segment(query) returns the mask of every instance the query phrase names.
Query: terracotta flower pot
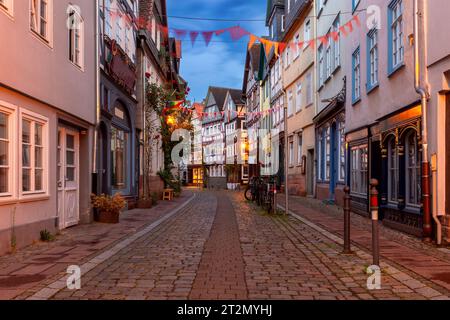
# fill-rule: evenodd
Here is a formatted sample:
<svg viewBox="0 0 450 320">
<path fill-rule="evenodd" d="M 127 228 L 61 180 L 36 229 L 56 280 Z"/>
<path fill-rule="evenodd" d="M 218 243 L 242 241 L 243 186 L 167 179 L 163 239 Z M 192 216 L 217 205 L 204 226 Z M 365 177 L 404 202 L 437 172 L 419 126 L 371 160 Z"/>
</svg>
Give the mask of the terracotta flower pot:
<svg viewBox="0 0 450 320">
<path fill-rule="evenodd" d="M 114 224 L 119 223 L 119 219 L 120 213 L 119 211 L 115 212 L 105 211 L 101 210 L 103 211 L 99 211 L 97 215 L 97 222 Z"/>
</svg>

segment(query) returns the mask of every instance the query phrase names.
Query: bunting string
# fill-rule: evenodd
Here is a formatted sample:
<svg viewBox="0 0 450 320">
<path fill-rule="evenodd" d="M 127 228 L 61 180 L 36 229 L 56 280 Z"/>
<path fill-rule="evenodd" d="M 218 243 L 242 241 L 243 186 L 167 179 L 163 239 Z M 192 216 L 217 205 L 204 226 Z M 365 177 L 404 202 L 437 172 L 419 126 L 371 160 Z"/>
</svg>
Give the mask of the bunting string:
<svg viewBox="0 0 450 320">
<path fill-rule="evenodd" d="M 133 19 L 128 15 L 122 14 L 119 10 L 106 8 L 106 9 L 113 22 L 117 19 L 126 19 L 127 23 L 133 24 L 140 29 L 146 29 L 151 33 L 154 28 L 162 33 L 166 40 L 171 33 L 177 40 L 184 40 L 187 34 L 193 47 L 197 41 L 199 35 L 203 36 L 204 44 L 208 47 L 212 40 L 213 36 L 220 36 L 228 32 L 232 41 L 237 41 L 246 36 L 249 36 L 248 48 L 251 48 L 257 41 L 263 45 L 267 57 L 272 49 L 277 57 L 281 53 L 288 47 L 292 50 L 299 48 L 309 47 L 314 50 L 316 46 L 321 44 L 327 46 L 330 41 L 337 42 L 340 37 L 346 37 L 355 30 L 355 27 L 361 27 L 361 22 L 357 12 L 348 22 L 339 27 L 339 31 L 331 31 L 324 35 L 306 41 L 290 42 L 277 42 L 261 37 L 255 35 L 240 26 L 234 26 L 222 29 L 204 31 L 169 28 L 159 24 L 155 24 L 140 17 Z"/>
</svg>

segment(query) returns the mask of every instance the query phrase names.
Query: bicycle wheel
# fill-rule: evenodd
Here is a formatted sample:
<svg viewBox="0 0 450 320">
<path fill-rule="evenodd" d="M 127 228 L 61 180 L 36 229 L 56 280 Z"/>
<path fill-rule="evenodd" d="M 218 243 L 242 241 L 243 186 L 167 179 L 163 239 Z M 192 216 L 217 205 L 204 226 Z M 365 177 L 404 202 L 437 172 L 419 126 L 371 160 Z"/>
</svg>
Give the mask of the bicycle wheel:
<svg viewBox="0 0 450 320">
<path fill-rule="evenodd" d="M 244 193 L 245 199 L 248 201 L 254 201 L 251 187 L 247 187 Z"/>
</svg>

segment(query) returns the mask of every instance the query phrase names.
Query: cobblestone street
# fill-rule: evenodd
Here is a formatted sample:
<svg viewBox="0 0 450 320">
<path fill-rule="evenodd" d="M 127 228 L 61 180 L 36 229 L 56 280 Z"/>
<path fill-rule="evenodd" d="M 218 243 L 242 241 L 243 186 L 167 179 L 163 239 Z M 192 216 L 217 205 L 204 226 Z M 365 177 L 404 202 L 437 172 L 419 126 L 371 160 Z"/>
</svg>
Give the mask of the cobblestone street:
<svg viewBox="0 0 450 320">
<path fill-rule="evenodd" d="M 244 200 L 241 193 L 205 191 L 194 195 L 187 191 L 179 201 L 177 211 L 162 212 L 142 228 L 109 242 L 109 246 L 92 250 L 88 256 L 80 261 L 82 273 L 81 290 L 67 290 L 65 267 L 78 262 L 66 258 L 53 273 L 47 269 L 43 279 L 37 279 L 18 295 L 10 294 L 25 284 L 14 283 L 14 277 L 22 271 L 0 277 L 0 292 L 3 298 L 56 299 L 253 299 L 340 299 L 449 299 L 449 291 L 445 286 L 428 280 L 406 268 L 382 260 L 381 290 L 368 290 L 365 269 L 371 262 L 370 253 L 362 246 L 353 247 L 355 255 L 341 255 L 341 239 L 313 222 L 297 216 L 269 216 Z M 20 254 L 33 260 L 32 266 L 22 262 L 23 269 L 44 269 L 50 262 L 37 260 L 28 247 Z M 46 248 L 53 256 L 54 260 L 62 259 L 64 255 L 54 248 Z M 435 254 L 434 260 L 440 259 L 443 268 L 448 261 L 448 253 L 439 252 L 441 259 Z M 0 259 L 0 263 L 5 266 L 13 259 L 9 256 Z M 59 247 L 58 240 L 53 246 Z M 292 210 L 300 210 L 299 205 Z"/>
</svg>

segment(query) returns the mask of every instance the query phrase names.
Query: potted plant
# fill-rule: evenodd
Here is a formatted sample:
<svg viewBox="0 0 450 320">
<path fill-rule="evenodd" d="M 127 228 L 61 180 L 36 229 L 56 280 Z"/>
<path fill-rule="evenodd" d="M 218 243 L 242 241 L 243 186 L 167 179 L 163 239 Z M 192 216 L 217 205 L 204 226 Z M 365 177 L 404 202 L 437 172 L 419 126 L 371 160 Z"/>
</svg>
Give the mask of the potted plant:
<svg viewBox="0 0 450 320">
<path fill-rule="evenodd" d="M 106 223 L 119 223 L 119 216 L 122 209 L 126 207 L 126 202 L 124 198 L 123 198 L 119 192 L 113 196 L 103 194 L 98 196 L 94 195 L 92 197 L 92 204 L 94 208 L 98 209 L 98 213 L 95 220 L 99 222 Z"/>
</svg>

